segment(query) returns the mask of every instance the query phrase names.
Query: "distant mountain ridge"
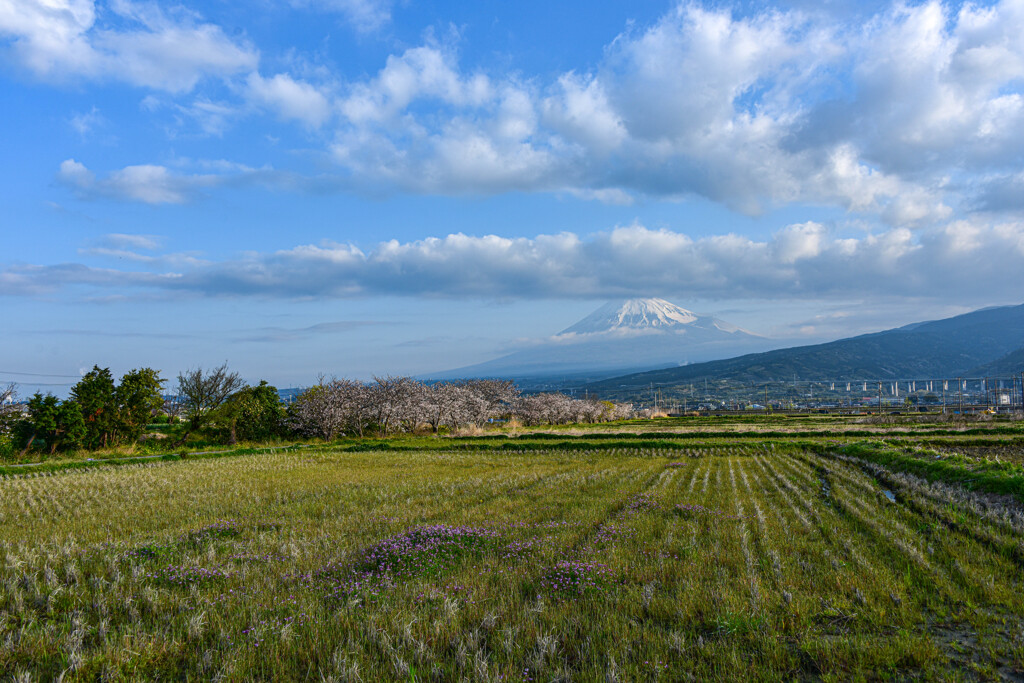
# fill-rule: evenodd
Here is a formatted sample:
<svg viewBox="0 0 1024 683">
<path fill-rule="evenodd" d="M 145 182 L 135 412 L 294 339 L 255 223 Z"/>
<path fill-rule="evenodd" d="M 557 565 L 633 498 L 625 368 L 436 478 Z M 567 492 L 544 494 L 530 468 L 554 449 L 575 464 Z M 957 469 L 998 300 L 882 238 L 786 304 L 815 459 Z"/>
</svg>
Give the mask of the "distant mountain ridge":
<svg viewBox="0 0 1024 683">
<path fill-rule="evenodd" d="M 430 375 L 434 379 L 469 377 L 505 377 L 509 378 L 569 376 L 585 381 L 636 370 L 678 366 L 682 364 L 728 357 L 735 354 L 771 348 L 772 341 L 711 316 L 699 315 L 663 299 L 649 298 L 609 302 L 581 320 L 533 348 L 524 349 L 491 361 Z"/>
<path fill-rule="evenodd" d="M 809 380 L 830 379 L 839 380 L 962 377 L 991 376 L 993 369 L 1000 368 L 1006 374 L 1024 369 L 1013 365 L 1024 357 L 1024 305 L 983 309 L 947 319 L 911 324 L 903 327 L 822 344 L 781 349 L 684 366 L 632 374 L 587 384 L 586 389 L 599 393 L 613 393 L 652 385 L 663 386 L 708 379 L 753 382 L 799 379 Z"/>
<path fill-rule="evenodd" d="M 1021 347 L 994 361 L 972 368 L 967 374 L 973 377 L 989 377 L 1017 375 L 1024 371 L 1024 346 Z"/>
</svg>

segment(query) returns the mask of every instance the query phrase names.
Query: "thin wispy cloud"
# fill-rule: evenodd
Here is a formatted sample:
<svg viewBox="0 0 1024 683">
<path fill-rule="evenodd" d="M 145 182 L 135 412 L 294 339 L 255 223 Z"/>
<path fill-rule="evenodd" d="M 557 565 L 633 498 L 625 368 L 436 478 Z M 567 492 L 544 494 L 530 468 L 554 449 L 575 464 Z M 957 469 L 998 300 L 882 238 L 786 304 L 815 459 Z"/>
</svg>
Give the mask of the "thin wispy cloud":
<svg viewBox="0 0 1024 683">
<path fill-rule="evenodd" d="M 320 336 L 340 335 L 367 327 L 385 324 L 379 321 L 361 320 L 350 320 L 348 321 L 331 321 L 298 328 L 288 328 L 276 326 L 259 328 L 254 330 L 248 330 L 231 338 L 231 342 L 270 343 L 277 343 L 295 341 Z"/>
</svg>

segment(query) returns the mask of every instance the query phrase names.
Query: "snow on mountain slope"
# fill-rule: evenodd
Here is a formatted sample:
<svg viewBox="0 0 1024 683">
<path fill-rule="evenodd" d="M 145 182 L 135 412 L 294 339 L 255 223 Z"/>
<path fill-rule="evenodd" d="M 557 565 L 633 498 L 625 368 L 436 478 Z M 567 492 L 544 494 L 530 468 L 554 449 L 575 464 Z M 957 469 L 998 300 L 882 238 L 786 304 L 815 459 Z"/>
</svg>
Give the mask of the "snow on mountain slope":
<svg viewBox="0 0 1024 683">
<path fill-rule="evenodd" d="M 718 333 L 737 336 L 758 336 L 729 323 L 710 316 L 701 316 L 663 299 L 647 298 L 607 303 L 588 316 L 561 332 L 557 337 L 565 335 L 626 334 L 633 332 L 665 332 L 688 333 L 692 336 L 702 336 L 719 337 Z"/>
<path fill-rule="evenodd" d="M 623 302 L 609 302 L 575 324 L 563 330 L 561 334 L 581 334 L 598 333 L 621 329 L 668 328 L 690 324 L 698 320 L 698 316 L 691 312 L 663 299 L 653 298 L 649 299 L 630 299 Z"/>
<path fill-rule="evenodd" d="M 625 368 L 673 366 L 764 350 L 772 346 L 771 341 L 713 317 L 698 315 L 665 300 L 652 298 L 610 302 L 560 333 L 529 348 L 483 363 L 433 375 L 432 378 L 496 376 L 513 377 L 552 375 L 567 373 L 607 373 Z"/>
</svg>

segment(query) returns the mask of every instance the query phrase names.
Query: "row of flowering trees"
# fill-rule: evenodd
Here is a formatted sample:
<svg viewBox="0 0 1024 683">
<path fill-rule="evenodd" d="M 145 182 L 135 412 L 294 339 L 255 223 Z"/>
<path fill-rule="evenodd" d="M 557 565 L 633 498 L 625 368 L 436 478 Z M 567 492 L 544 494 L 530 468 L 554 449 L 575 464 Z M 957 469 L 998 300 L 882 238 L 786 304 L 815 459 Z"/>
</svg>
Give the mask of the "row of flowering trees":
<svg viewBox="0 0 1024 683">
<path fill-rule="evenodd" d="M 516 419 L 527 425 L 609 421 L 633 416 L 630 406 L 601 401 L 575 399 L 560 393 L 521 395 L 514 382 L 501 380 L 468 380 L 455 382 L 423 383 L 408 377 L 387 376 L 365 383 L 344 379 L 323 379 L 300 395 L 289 409 L 291 426 L 303 435 L 330 439 L 341 434 L 364 435 L 371 430 L 383 434 L 412 430 L 421 425 L 428 425 L 436 434 L 442 427 L 452 430 L 471 425 L 479 426 L 494 420 Z"/>
<path fill-rule="evenodd" d="M 27 401 L 24 412 L 13 405 L 15 386 L 0 388 L 0 455 L 14 447 L 22 452 L 106 448 L 139 440 L 152 421 L 176 422 L 174 446 L 182 445 L 194 434 L 202 434 L 204 440 L 234 443 L 239 440 L 256 441 L 299 435 L 330 440 L 339 436 L 385 435 L 428 428 L 435 433 L 498 421 L 516 420 L 525 425 L 591 423 L 632 417 L 632 407 L 605 401 L 576 399 L 560 393 L 523 395 L 511 380 L 469 380 L 426 384 L 407 377 L 376 377 L 369 382 L 324 377 L 289 404 L 282 403 L 276 388 L 264 382 L 250 387 L 224 364 L 209 370 L 198 368 L 180 373 L 172 396 L 162 396 L 164 381 L 157 371 L 147 368 L 130 371 L 117 382 L 108 368 L 95 367 L 74 386 L 66 400 L 38 392 Z"/>
</svg>

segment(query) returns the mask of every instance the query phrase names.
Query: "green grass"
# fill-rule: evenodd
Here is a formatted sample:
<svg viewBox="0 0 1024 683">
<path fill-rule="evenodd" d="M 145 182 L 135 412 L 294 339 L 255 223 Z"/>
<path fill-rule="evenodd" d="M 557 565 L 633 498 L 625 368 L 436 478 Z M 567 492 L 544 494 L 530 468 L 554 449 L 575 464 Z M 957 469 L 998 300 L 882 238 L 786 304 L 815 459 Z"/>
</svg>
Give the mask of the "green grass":
<svg viewBox="0 0 1024 683">
<path fill-rule="evenodd" d="M 931 451 L 906 451 L 896 450 L 884 444 L 862 442 L 839 447 L 838 453 L 874 463 L 902 472 L 906 472 L 928 480 L 959 485 L 969 490 L 1013 496 L 1024 503 L 1024 467 L 1018 458 L 1016 462 L 1004 460 L 974 459 L 955 454 L 945 455 Z"/>
<path fill-rule="evenodd" d="M 1019 520 L 948 479 L 942 488 L 911 476 L 906 453 L 878 447 L 826 448 L 830 433 L 806 440 L 656 439 L 648 435 L 598 439 L 582 436 L 352 441 L 315 448 L 46 472 L 0 479 L 0 677 L 75 680 L 113 679 L 338 680 L 876 680 L 880 679 L 983 680 L 1024 671 L 1024 613 Z"/>
</svg>

